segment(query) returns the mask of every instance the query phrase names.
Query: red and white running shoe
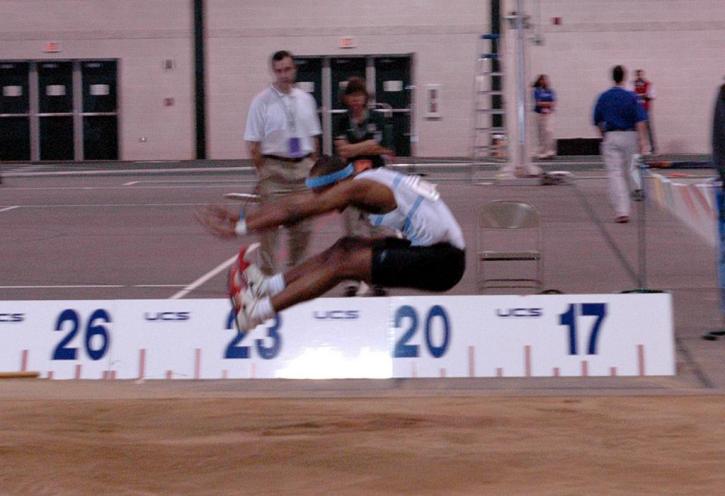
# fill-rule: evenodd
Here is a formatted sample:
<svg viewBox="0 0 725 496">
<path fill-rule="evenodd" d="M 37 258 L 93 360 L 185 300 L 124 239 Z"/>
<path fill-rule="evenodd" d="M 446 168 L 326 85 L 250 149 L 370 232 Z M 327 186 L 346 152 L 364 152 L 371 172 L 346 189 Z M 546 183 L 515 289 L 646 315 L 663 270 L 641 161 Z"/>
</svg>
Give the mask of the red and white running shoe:
<svg viewBox="0 0 725 496">
<path fill-rule="evenodd" d="M 239 332 L 246 332 L 251 330 L 263 323 L 263 319 L 254 316 L 254 310 L 259 301 L 258 299 L 253 297 L 247 290 L 241 294 L 239 299 L 241 306 L 237 311 L 235 307 L 235 322 Z"/>
<path fill-rule="evenodd" d="M 238 259 L 230 270 L 230 298 L 233 289 L 235 293 L 244 283 L 248 287 L 252 294 L 257 298 L 261 298 L 265 296 L 270 296 L 268 289 L 268 281 L 269 277 L 265 275 L 256 263 L 260 259 L 259 248 L 259 242 L 242 248 L 241 247 Z"/>
<path fill-rule="evenodd" d="M 251 262 L 256 258 L 259 247 L 259 242 L 248 246 L 241 247 L 239 256 L 230 269 L 228 275 L 228 295 L 236 315 L 235 320 L 240 331 L 247 331 L 260 324 L 261 320 L 252 317 L 252 313 L 259 299 L 266 295 L 266 278 L 258 267 Z"/>
</svg>

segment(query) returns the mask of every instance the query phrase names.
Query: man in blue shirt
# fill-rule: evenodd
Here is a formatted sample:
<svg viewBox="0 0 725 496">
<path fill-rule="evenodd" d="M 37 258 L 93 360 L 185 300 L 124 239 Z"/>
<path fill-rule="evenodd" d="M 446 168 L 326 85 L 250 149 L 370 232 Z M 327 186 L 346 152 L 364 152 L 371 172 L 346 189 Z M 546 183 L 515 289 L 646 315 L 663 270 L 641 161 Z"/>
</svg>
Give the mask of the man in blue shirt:
<svg viewBox="0 0 725 496">
<path fill-rule="evenodd" d="M 600 131 L 603 137 L 601 148 L 609 179 L 609 188 L 610 200 L 615 211 L 615 223 L 629 223 L 630 205 L 630 191 L 638 195 L 637 185 L 630 185 L 632 175 L 632 157 L 637 153 L 644 154 L 646 149 L 647 135 L 645 124 L 647 116 L 636 95 L 622 86 L 626 76 L 624 68 L 618 65 L 612 69 L 612 75 L 615 85 L 600 95 L 594 109 L 593 121 Z"/>
</svg>

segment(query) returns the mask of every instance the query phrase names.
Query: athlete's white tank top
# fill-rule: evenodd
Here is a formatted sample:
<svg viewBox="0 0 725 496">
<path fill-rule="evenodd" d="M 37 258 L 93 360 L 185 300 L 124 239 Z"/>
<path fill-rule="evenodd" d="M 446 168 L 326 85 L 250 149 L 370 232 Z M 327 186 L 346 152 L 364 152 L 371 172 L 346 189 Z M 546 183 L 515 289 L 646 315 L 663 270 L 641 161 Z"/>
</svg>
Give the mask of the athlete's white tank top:
<svg viewBox="0 0 725 496">
<path fill-rule="evenodd" d="M 424 181 L 418 176 L 405 175 L 383 168 L 379 168 L 361 172 L 353 179 L 365 179 L 381 183 L 389 187 L 393 193 L 397 206 L 394 210 L 383 215 L 375 214 L 368 214 L 369 221 L 375 226 L 384 226 L 402 232 L 403 236 L 410 241 L 412 246 L 428 246 L 442 242 L 448 242 L 457 248 L 464 249 L 465 244 L 461 228 L 445 203 L 441 200 L 434 184 Z"/>
</svg>

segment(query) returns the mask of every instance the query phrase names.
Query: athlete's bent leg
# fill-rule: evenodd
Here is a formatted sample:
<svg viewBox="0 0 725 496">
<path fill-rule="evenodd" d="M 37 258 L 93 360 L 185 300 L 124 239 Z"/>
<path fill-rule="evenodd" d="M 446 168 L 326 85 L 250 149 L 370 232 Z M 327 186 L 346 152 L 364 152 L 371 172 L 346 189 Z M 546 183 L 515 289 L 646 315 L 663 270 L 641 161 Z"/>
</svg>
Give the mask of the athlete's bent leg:
<svg viewBox="0 0 725 496">
<path fill-rule="evenodd" d="M 345 237 L 336 242 L 333 246 L 285 273 L 284 277 L 286 285 L 285 289 L 271 298 L 271 303 L 275 312 L 279 312 L 298 303 L 312 299 L 321 295 L 331 289 L 342 281 L 350 279 L 361 280 L 371 284 L 372 248 L 374 240 L 368 238 L 350 237 Z"/>
</svg>

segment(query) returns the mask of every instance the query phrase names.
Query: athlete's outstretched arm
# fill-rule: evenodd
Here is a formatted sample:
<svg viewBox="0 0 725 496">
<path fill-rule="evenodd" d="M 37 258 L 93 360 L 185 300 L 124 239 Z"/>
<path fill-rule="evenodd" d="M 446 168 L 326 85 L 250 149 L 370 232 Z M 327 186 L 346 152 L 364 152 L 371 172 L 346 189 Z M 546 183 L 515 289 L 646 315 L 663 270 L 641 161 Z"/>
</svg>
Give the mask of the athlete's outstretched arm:
<svg viewBox="0 0 725 496">
<path fill-rule="evenodd" d="M 282 225 L 293 224 L 304 219 L 320 215 L 335 210 L 341 210 L 365 195 L 365 182 L 348 180 L 338 183 L 321 193 L 317 194 L 309 192 L 288 196 L 277 201 L 263 205 L 248 214 L 240 221 L 240 214 L 218 205 L 211 205 L 204 207 L 196 212 L 196 218 L 213 234 L 226 239 L 251 232 L 256 232 Z"/>
</svg>

